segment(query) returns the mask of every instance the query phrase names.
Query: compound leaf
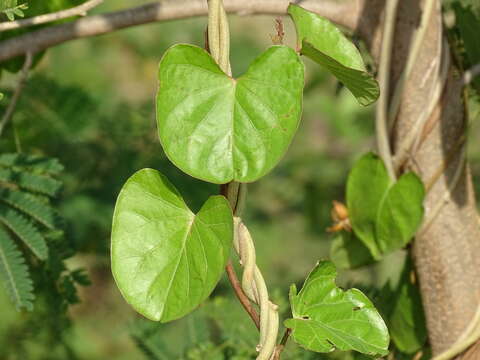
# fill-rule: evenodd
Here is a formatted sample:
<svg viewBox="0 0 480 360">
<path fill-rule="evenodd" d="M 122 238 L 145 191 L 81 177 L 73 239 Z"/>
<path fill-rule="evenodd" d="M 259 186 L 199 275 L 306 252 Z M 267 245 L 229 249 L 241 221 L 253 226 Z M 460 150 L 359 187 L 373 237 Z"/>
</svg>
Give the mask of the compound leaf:
<svg viewBox="0 0 480 360">
<path fill-rule="evenodd" d="M 389 336 L 387 328 L 378 312 L 368 298 L 360 290 L 352 289 L 345 291 L 337 287 L 335 283 L 335 278 L 337 274 L 335 267 L 330 261 L 319 262 L 309 275 L 298 295 L 295 285 L 291 287 L 290 296 L 293 318 L 285 320 L 285 326 L 291 329 L 294 340 L 303 347 L 309 350 L 317 352 L 329 352 L 335 349 L 344 350 L 354 350 L 366 354 L 373 355 L 377 354 L 384 355 L 388 354 Z"/>
<path fill-rule="evenodd" d="M 14 191 L 6 189 L 4 191 L 0 191 L 0 201 L 1 201 L 19 210 L 53 231 L 59 225 L 60 219 L 56 211 L 48 203 L 40 201 L 38 198 L 26 192 L 20 190 Z"/>
<path fill-rule="evenodd" d="M 160 84 L 157 99 L 157 120 L 159 137 L 166 154 L 173 163 L 186 173 L 197 178 L 214 183 L 226 183 L 233 180 L 243 182 L 252 182 L 266 174 L 278 163 L 288 147 L 298 127 L 302 106 L 302 96 L 304 81 L 304 66 L 295 51 L 285 46 L 274 46 L 269 48 L 252 63 L 246 73 L 236 80 L 225 74 L 206 51 L 196 46 L 179 44 L 168 49 L 160 62 L 159 75 Z"/>
<path fill-rule="evenodd" d="M 24 258 L 22 254 L 18 249 L 9 234 L 0 227 L 0 276 L 8 293 L 18 310 L 22 308 L 29 310 L 33 310 L 33 305 L 32 301 L 34 300 L 33 289 L 33 284 Z"/>
<path fill-rule="evenodd" d="M 366 72 L 364 64 L 360 53 L 353 43 L 332 23 L 327 19 L 312 12 L 306 10 L 299 6 L 291 3 L 288 8 L 288 12 L 294 21 L 297 32 L 297 46 L 302 54 L 308 57 L 328 70 L 351 91 L 361 105 L 368 105 L 376 101 L 380 93 L 378 84 L 374 78 Z"/>
<path fill-rule="evenodd" d="M 228 259 L 233 236 L 233 221 L 230 206 L 223 196 L 211 196 L 196 215 L 191 212 L 174 186 L 158 171 L 151 169 L 143 169 L 134 174 L 126 183 L 120 193 L 116 205 L 113 219 L 111 249 L 113 275 L 120 290 L 126 300 L 140 313 L 149 319 L 164 322 L 180 318 L 198 306 L 211 292 L 219 280 Z"/>
<path fill-rule="evenodd" d="M 2 223 L 14 233 L 40 260 L 46 260 L 48 257 L 48 248 L 45 240 L 42 234 L 34 224 L 26 217 L 21 214 L 13 208 L 0 204 L 0 223 Z"/>
</svg>

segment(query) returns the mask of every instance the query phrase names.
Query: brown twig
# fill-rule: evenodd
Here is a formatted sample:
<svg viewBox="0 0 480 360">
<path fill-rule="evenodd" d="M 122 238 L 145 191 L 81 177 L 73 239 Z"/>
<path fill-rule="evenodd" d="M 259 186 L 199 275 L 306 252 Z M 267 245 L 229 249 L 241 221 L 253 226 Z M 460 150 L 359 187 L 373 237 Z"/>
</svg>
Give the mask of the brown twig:
<svg viewBox="0 0 480 360">
<path fill-rule="evenodd" d="M 255 309 L 247 296 L 244 292 L 241 284 L 237 276 L 232 264 L 230 259 L 225 269 L 230 283 L 238 299 L 245 310 L 249 315 L 255 324 L 258 330 L 260 328 L 260 319 L 259 315 Z M 226 197 L 230 202 L 232 207 L 232 211 L 235 212 L 238 199 L 238 186 L 236 196 L 229 196 L 229 188 L 235 183 L 230 183 L 228 184 L 224 184 L 220 186 L 220 194 Z"/>
<path fill-rule="evenodd" d="M 42 24 L 48 23 L 67 18 L 77 16 L 85 16 L 89 10 L 97 6 L 103 2 L 103 0 L 90 0 L 81 4 L 81 5 L 53 13 L 45 14 L 25 19 L 18 20 L 14 21 L 0 23 L 0 32 L 10 30 Z"/>
<path fill-rule="evenodd" d="M 37 52 L 62 43 L 75 39 L 95 36 L 113 32 L 125 28 L 159 21 L 180 19 L 198 16 L 203 16 L 207 14 L 207 3 L 203 0 L 187 0 L 183 1 L 167 1 L 157 2 L 119 11 L 85 17 L 65 24 L 51 26 L 0 42 L 0 62 L 29 52 Z M 303 0 L 302 7 L 318 13 L 346 27 L 353 28 L 358 20 L 359 13 L 356 1 L 339 2 L 335 0 L 325 0 L 320 2 L 315 0 Z M 285 15 L 290 0 L 225 0 L 225 8 L 227 12 L 241 14 L 262 14 Z"/>
<path fill-rule="evenodd" d="M 23 89 L 25 85 L 27 79 L 28 73 L 32 65 L 33 57 L 32 53 L 27 53 L 25 59 L 24 64 L 19 77 L 17 84 L 10 102 L 0 122 L 0 137 L 2 134 L 4 129 L 12 117 L 17 103 Z"/>
<path fill-rule="evenodd" d="M 258 330 L 260 328 L 260 319 L 258 314 L 252 305 L 250 301 L 243 291 L 241 284 L 236 274 L 230 259 L 226 267 L 226 272 L 231 285 L 238 299 L 245 310 L 251 318 L 255 324 Z"/>
<path fill-rule="evenodd" d="M 274 356 L 272 359 L 273 360 L 280 360 L 281 354 L 282 353 L 291 334 L 292 329 L 288 328 L 285 331 L 283 336 L 279 344 L 277 345 Z"/>
</svg>

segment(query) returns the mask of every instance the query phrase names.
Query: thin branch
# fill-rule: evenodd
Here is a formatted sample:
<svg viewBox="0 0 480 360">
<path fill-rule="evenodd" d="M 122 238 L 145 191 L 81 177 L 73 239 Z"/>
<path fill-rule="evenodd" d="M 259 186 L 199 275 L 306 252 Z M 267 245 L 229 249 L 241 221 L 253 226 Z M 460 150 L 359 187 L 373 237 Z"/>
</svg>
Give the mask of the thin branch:
<svg viewBox="0 0 480 360">
<path fill-rule="evenodd" d="M 275 350 L 274 356 L 272 360 L 280 360 L 281 356 L 282 353 L 286 345 L 291 334 L 292 329 L 288 328 L 285 331 L 283 336 L 280 342 L 277 346 Z"/>
<path fill-rule="evenodd" d="M 78 6 L 53 13 L 45 14 L 25 19 L 18 20 L 14 21 L 0 23 L 0 32 L 26 27 L 53 22 L 59 20 L 68 18 L 76 16 L 85 16 L 89 10 L 97 6 L 103 2 L 103 0 L 90 0 Z"/>
<path fill-rule="evenodd" d="M 380 85 L 381 94 L 376 109 L 376 137 L 379 154 L 384 162 L 389 175 L 395 181 L 396 177 L 393 165 L 392 156 L 389 138 L 388 125 L 388 108 L 390 71 L 391 61 L 392 49 L 398 2 L 398 0 L 391 0 L 387 2 L 383 36 L 381 48 L 381 53 L 378 80 Z"/>
<path fill-rule="evenodd" d="M 113 32 L 125 28 L 160 21 L 173 20 L 206 15 L 208 10 L 206 2 L 202 0 L 169 1 L 157 2 L 119 11 L 98 15 L 89 16 L 64 24 L 51 26 L 0 42 L 0 62 L 30 52 L 34 53 L 74 39 L 95 36 Z M 305 0 L 301 2 L 302 7 L 320 14 L 346 27 L 354 28 L 358 21 L 361 8 L 355 0 L 342 1 L 330 0 L 319 1 L 315 0 Z M 290 0 L 225 0 L 225 8 L 228 13 L 235 13 L 240 15 L 257 14 L 285 15 Z"/>
<path fill-rule="evenodd" d="M 1 136 L 5 127 L 11 119 L 13 115 L 16 106 L 19 98 L 24 87 L 28 76 L 29 71 L 32 65 L 33 57 L 31 53 L 26 53 L 25 61 L 18 80 L 17 85 L 15 89 L 11 100 L 0 122 L 0 136 Z"/>
<path fill-rule="evenodd" d="M 258 330 L 260 328 L 260 318 L 258 314 L 252 305 L 250 301 L 243 291 L 241 284 L 236 274 L 232 264 L 230 259 L 226 267 L 226 272 L 230 283 L 238 299 L 245 310 L 251 318 Z"/>
<path fill-rule="evenodd" d="M 464 86 L 468 85 L 474 78 L 480 75 L 480 63 L 475 65 L 466 71 L 465 72 L 463 78 L 463 82 Z"/>
</svg>

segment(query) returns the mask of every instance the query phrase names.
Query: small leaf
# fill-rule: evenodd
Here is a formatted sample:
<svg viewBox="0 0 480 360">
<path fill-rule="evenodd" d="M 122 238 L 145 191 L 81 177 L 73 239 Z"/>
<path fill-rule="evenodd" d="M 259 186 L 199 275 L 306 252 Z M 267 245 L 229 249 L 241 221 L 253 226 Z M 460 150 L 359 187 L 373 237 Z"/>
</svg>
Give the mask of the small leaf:
<svg viewBox="0 0 480 360">
<path fill-rule="evenodd" d="M 211 292 L 219 280 L 228 259 L 233 236 L 233 219 L 229 204 L 223 196 L 211 196 L 196 215 L 191 212 L 173 185 L 157 171 L 152 169 L 143 169 L 134 174 L 125 184 L 118 198 L 115 209 L 112 228 L 112 270 L 118 287 L 125 298 L 137 311 L 149 319 L 164 322 L 180 318 L 198 306 Z"/>
<path fill-rule="evenodd" d="M 368 248 L 374 258 L 378 260 L 385 254 L 401 248 L 408 244 L 421 224 L 424 212 L 423 203 L 425 192 L 423 184 L 416 174 L 410 173 L 405 174 L 395 183 L 391 180 L 381 159 L 372 153 L 368 153 L 358 160 L 349 174 L 347 185 L 347 203 L 350 220 L 354 233 Z"/>
<path fill-rule="evenodd" d="M 16 20 L 15 19 L 14 13 L 12 9 L 7 9 L 9 10 L 5 10 L 4 12 L 6 15 L 8 19 L 8 20 L 12 21 Z"/>
<path fill-rule="evenodd" d="M 13 9 L 12 10 L 16 16 L 17 15 L 18 17 L 22 17 L 23 18 L 25 16 L 23 12 L 20 8 L 21 7 L 17 7 Z"/>
<path fill-rule="evenodd" d="M 159 76 L 160 84 L 157 99 L 157 120 L 159 137 L 166 154 L 173 163 L 186 173 L 197 178 L 214 183 L 226 183 L 233 180 L 243 182 L 252 182 L 268 173 L 280 160 L 286 151 L 297 129 L 301 114 L 304 79 L 304 66 L 299 57 L 293 50 L 285 46 L 274 46 L 269 48 L 252 63 L 247 72 L 238 79 L 234 79 L 226 75 L 204 49 L 190 45 L 175 45 L 166 52 L 160 63 Z"/>
<path fill-rule="evenodd" d="M 13 208 L 0 204 L 0 224 L 2 223 L 14 233 L 40 260 L 47 260 L 49 251 L 46 242 L 42 234 L 39 230 L 29 219 L 18 212 Z"/>
<path fill-rule="evenodd" d="M 375 259 L 381 258 L 380 250 L 375 239 L 376 229 L 377 213 L 383 198 L 390 186 L 391 182 L 383 162 L 374 153 L 367 153 L 356 162 L 348 177 L 346 190 L 347 204 L 351 224 L 354 231 L 357 236 L 369 249 Z"/>
<path fill-rule="evenodd" d="M 330 258 L 339 269 L 353 269 L 374 263 L 375 261 L 367 247 L 357 238 L 353 232 L 348 232 L 342 231 L 333 241 L 330 250 Z"/>
<path fill-rule="evenodd" d="M 54 208 L 48 205 L 48 203 L 40 201 L 38 198 L 29 193 L 18 190 L 14 191 L 4 189 L 6 190 L 0 191 L 0 201 L 1 201 L 21 211 L 35 220 L 39 222 L 49 229 L 53 230 L 58 227 L 60 219 Z"/>
<path fill-rule="evenodd" d="M 64 171 L 64 166 L 60 163 L 58 159 L 54 158 L 40 157 L 42 156 L 20 153 L 5 153 L 0 155 L 0 167 L 12 167 L 16 170 L 21 171 L 23 170 L 29 172 L 40 175 L 57 175 Z"/>
<path fill-rule="evenodd" d="M 413 270 L 411 259 L 407 259 L 402 275 L 392 298 L 393 303 L 390 315 L 388 320 L 390 333 L 393 341 L 398 349 L 403 352 L 409 354 L 413 354 L 423 347 L 427 339 L 427 333 L 422 303 L 418 286 L 412 283 L 410 274 Z"/>
<path fill-rule="evenodd" d="M 374 78 L 366 72 L 364 64 L 360 53 L 353 43 L 333 24 L 328 19 L 306 10 L 299 6 L 291 3 L 288 8 L 288 12 L 294 21 L 297 32 L 297 46 L 300 50 L 301 54 L 305 55 L 327 69 L 343 83 L 353 94 L 361 105 L 368 105 L 376 101 L 380 93 L 378 84 Z"/>
<path fill-rule="evenodd" d="M 0 167 L 0 181 L 13 184 L 22 188 L 25 189 L 47 195 L 51 197 L 55 197 L 58 193 L 62 185 L 61 182 L 51 177 L 43 175 L 37 175 L 37 174 L 24 171 L 19 171 Z"/>
<path fill-rule="evenodd" d="M 378 214 L 376 228 L 376 239 L 381 252 L 386 253 L 396 250 L 403 247 L 411 240 L 421 223 L 424 214 L 423 201 L 425 196 L 425 192 L 423 184 L 419 177 L 413 173 L 406 173 L 390 188 L 381 204 Z"/>
<path fill-rule="evenodd" d="M 33 283 L 23 256 L 7 232 L 0 228 L 0 277 L 10 297 L 19 311 L 22 307 L 28 310 L 33 310 L 33 302 L 34 298 L 33 289 Z"/>
<path fill-rule="evenodd" d="M 285 326 L 291 329 L 294 340 L 302 346 L 309 350 L 319 352 L 330 352 L 336 348 L 343 351 L 352 350 L 371 355 L 379 354 L 384 355 L 388 354 L 389 336 L 387 328 L 383 320 L 371 302 L 361 291 L 354 289 L 344 291 L 336 286 L 335 279 L 337 273 L 334 265 L 327 261 L 318 264 L 310 273 L 298 295 L 295 285 L 291 287 L 290 296 L 293 318 L 285 320 Z"/>
</svg>

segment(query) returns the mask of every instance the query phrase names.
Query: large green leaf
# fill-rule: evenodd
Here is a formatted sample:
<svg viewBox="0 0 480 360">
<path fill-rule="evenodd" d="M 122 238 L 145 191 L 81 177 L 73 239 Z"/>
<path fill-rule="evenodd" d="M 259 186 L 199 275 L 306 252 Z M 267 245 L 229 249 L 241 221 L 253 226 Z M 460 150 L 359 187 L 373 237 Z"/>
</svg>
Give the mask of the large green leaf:
<svg viewBox="0 0 480 360">
<path fill-rule="evenodd" d="M 275 166 L 286 151 L 297 129 L 301 115 L 304 78 L 304 66 L 295 51 L 285 46 L 274 46 L 269 48 L 252 63 L 246 73 L 236 80 L 226 75 L 205 50 L 191 45 L 175 45 L 166 52 L 160 63 L 159 76 L 160 84 L 157 99 L 157 121 L 160 140 L 169 159 L 183 171 L 192 176 L 214 183 L 226 183 L 230 181 L 251 182 L 263 176 Z"/>
<path fill-rule="evenodd" d="M 294 284 L 290 290 L 290 296 L 293 318 L 285 320 L 285 326 L 291 329 L 294 340 L 306 349 L 318 352 L 330 352 L 336 348 L 342 350 L 353 350 L 367 354 L 373 355 L 377 354 L 384 355 L 388 354 L 389 336 L 387 328 L 378 312 L 368 298 L 360 290 L 352 289 L 344 291 L 335 285 L 335 278 L 337 273 L 334 265 L 330 262 L 321 262 L 312 270 L 298 295 Z"/>
<path fill-rule="evenodd" d="M 125 184 L 117 200 L 113 219 L 111 251 L 112 269 L 117 285 L 125 298 L 139 313 L 152 320 L 166 322 L 183 316 L 200 304 L 211 292 L 219 280 L 228 259 L 233 236 L 233 223 L 231 209 L 226 199 L 221 196 L 211 196 L 196 215 L 191 212 L 177 191 L 162 174 L 152 169 L 143 169 L 134 174 Z"/>
<path fill-rule="evenodd" d="M 413 173 L 403 174 L 395 184 L 390 178 L 381 159 L 372 153 L 368 153 L 358 160 L 349 174 L 347 185 L 347 203 L 350 220 L 355 234 L 368 248 L 375 259 L 379 259 L 385 254 L 404 247 L 411 240 L 421 223 L 424 214 L 423 203 L 425 192 L 422 181 Z"/>
<path fill-rule="evenodd" d="M 306 10 L 299 6 L 291 3 L 288 8 L 288 12 L 294 21 L 297 32 L 297 46 L 300 50 L 302 55 L 305 55 L 324 67 L 340 80 L 352 93 L 362 105 L 368 105 L 376 101 L 380 93 L 378 84 L 374 78 L 366 72 L 364 63 L 359 51 L 351 41 L 333 24 L 328 19 Z"/>
</svg>

